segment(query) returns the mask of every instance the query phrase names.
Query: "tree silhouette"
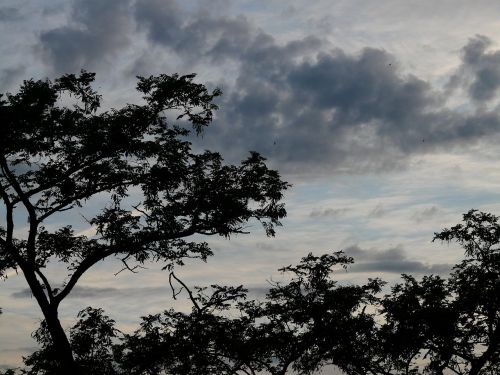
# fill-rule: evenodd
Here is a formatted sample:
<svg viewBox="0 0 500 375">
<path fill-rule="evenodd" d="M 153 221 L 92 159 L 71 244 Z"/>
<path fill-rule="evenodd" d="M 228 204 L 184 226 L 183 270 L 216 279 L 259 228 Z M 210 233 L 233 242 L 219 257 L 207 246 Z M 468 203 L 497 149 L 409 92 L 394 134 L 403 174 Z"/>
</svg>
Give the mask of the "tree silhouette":
<svg viewBox="0 0 500 375">
<path fill-rule="evenodd" d="M 83 369 L 92 374 L 178 375 L 210 374 L 227 375 L 268 373 L 274 375 L 281 375 L 292 372 L 303 375 L 311 374 L 327 365 L 335 365 L 347 375 L 392 375 L 431 374 L 492 375 L 500 372 L 500 219 L 493 215 L 472 210 L 464 215 L 464 223 L 435 234 L 435 240 L 457 241 L 465 248 L 465 259 L 454 267 L 449 278 L 427 274 L 419 280 L 410 275 L 404 275 L 401 283 L 394 285 L 386 295 L 381 295 L 382 280 L 372 278 L 364 285 L 338 283 L 333 279 L 337 271 L 348 267 L 352 260 L 341 252 L 319 256 L 308 254 L 298 265 L 285 267 L 280 270 L 289 275 L 288 281 L 273 284 L 263 300 L 249 300 L 246 288 L 214 285 L 190 288 L 171 271 L 170 280 L 175 298 L 183 294 L 192 302 L 192 310 L 188 313 L 171 310 L 144 317 L 139 328 L 131 334 L 121 334 L 114 329 L 112 320 L 103 315 L 102 310 L 87 308 L 79 314 L 80 320 L 70 331 L 70 340 L 77 361 Z M 34 335 L 42 347 L 25 361 L 30 367 L 25 374 L 50 374 L 54 366 L 51 339 L 44 322 Z"/>
<path fill-rule="evenodd" d="M 285 283 L 274 283 L 263 301 L 247 300 L 247 291 L 242 287 L 226 287 L 214 285 L 209 289 L 196 287 L 192 290 L 173 276 L 187 293 L 193 307 L 190 314 L 169 310 L 159 314 L 144 317 L 141 326 L 135 333 L 124 336 L 120 344 L 115 347 L 117 362 L 124 373 L 135 374 L 222 374 L 226 375 L 268 373 L 275 375 L 282 375 L 293 369 L 297 374 L 309 374 L 329 363 L 346 365 L 352 361 L 352 343 L 360 338 L 356 336 L 374 325 L 373 317 L 363 312 L 361 307 L 370 303 L 382 284 L 379 280 L 373 280 L 365 285 L 339 285 L 332 278 L 336 270 L 346 267 L 353 260 L 340 252 L 317 257 L 309 254 L 296 266 L 285 267 L 280 270 L 290 275 L 290 280 Z"/>
<path fill-rule="evenodd" d="M 491 375 L 500 373 L 500 227 L 499 218 L 491 214 L 471 210 L 464 215 L 464 222 L 435 234 L 435 240 L 456 241 L 465 249 L 465 259 L 454 267 L 448 278 L 429 274 L 418 280 L 413 276 L 404 274 L 402 283 L 394 285 L 388 294 L 380 296 L 382 281 L 374 279 L 363 285 L 340 285 L 332 279 L 335 266 L 347 267 L 353 260 L 339 253 L 317 257 L 310 254 L 298 265 L 285 267 L 281 270 L 293 274 L 289 282 L 274 285 L 263 301 L 243 301 L 243 289 L 231 289 L 232 294 L 221 294 L 217 286 L 212 291 L 211 297 L 198 297 L 197 293 L 188 293 L 194 304 L 193 312 L 189 315 L 172 312 L 146 318 L 141 328 L 134 335 L 126 337 L 119 352 L 134 358 L 130 363 L 144 363 L 138 356 L 146 357 L 148 353 L 156 353 L 167 367 L 155 367 L 156 371 L 131 372 L 158 374 L 163 370 L 173 374 L 211 373 L 216 374 L 253 374 L 263 371 L 273 374 L 285 374 L 290 368 L 299 374 L 309 374 L 329 364 L 334 364 L 348 375 L 445 374 Z M 232 320 L 220 315 L 222 309 L 213 301 L 223 302 L 224 310 L 231 300 L 240 316 Z M 175 362 L 181 367 L 168 367 Z"/>
<path fill-rule="evenodd" d="M 434 240 L 459 243 L 465 250 L 465 259 L 453 268 L 449 277 L 428 274 L 420 279 L 408 274 L 385 295 L 380 295 L 384 282 L 375 278 L 362 285 L 339 283 L 333 279 L 336 271 L 348 267 L 353 260 L 340 252 L 320 256 L 308 255 L 297 265 L 280 269 L 289 276 L 288 281 L 272 284 L 264 300 L 249 300 L 244 286 L 190 287 L 176 276 L 173 269 L 187 258 L 205 259 L 212 254 L 207 244 L 189 238 L 195 234 L 228 236 L 243 232 L 248 220 L 259 220 L 269 236 L 286 213 L 281 200 L 287 185 L 276 172 L 267 168 L 262 157 L 254 152 L 239 165 L 225 165 L 218 152 L 193 153 L 186 124 L 199 133 L 211 122 L 218 90 L 209 92 L 204 86 L 193 82 L 194 75 L 178 76 L 139 77 L 138 89 L 143 95 L 143 104 L 99 112 L 100 96 L 90 88 L 95 75 L 83 71 L 79 76 L 67 75 L 53 81 L 25 81 L 17 94 L 7 94 L 0 102 L 1 133 L 0 144 L 0 192 L 5 220 L 0 227 L 0 275 L 6 277 L 7 269 L 21 270 L 45 318 L 33 335 L 41 348 L 25 359 L 26 368 L 20 370 L 22 374 L 92 374 L 101 375 L 135 374 L 217 374 L 226 375 L 267 373 L 281 375 L 290 371 L 306 375 L 331 364 L 350 375 L 449 374 L 488 375 L 500 373 L 500 217 L 474 210 L 464 214 L 464 222 L 435 234 Z M 66 335 L 57 316 L 60 303 L 69 295 L 83 274 L 101 260 L 111 257 L 121 259 L 124 270 L 136 272 L 144 262 L 160 262 L 168 274 L 174 298 L 185 295 L 192 303 L 191 313 L 170 310 L 143 318 L 136 332 L 122 335 L 101 309 L 88 307 L 79 313 L 77 322 Z M 81 235 L 70 225 L 49 231 L 43 223 L 66 211 L 75 212 L 96 197 L 107 200 L 100 212 L 85 220 L 96 232 L 92 237 Z M 67 281 L 57 286 L 45 274 L 50 261 L 67 265 Z M 167 115 L 173 115 L 178 124 L 172 124 Z M 76 101 L 72 107 L 60 103 Z M 13 375 L 12 369 L 0 373 Z"/>
<path fill-rule="evenodd" d="M 80 75 L 67 74 L 53 81 L 25 81 L 17 93 L 0 97 L 0 195 L 2 199 L 4 216 L 0 228 L 0 275 L 13 268 L 21 270 L 44 316 L 42 343 L 49 339 L 58 374 L 81 373 L 74 359 L 75 346 L 71 344 L 60 323 L 58 316 L 59 305 L 70 293 L 83 274 L 104 258 L 115 257 L 121 259 L 124 269 L 135 272 L 140 265 L 147 261 L 159 262 L 170 271 L 174 265 L 182 265 L 185 258 L 205 259 L 212 254 L 206 243 L 188 240 L 194 234 L 229 236 L 236 233 L 244 233 L 244 224 L 253 218 L 260 221 L 268 235 L 273 235 L 275 227 L 286 213 L 280 201 L 288 184 L 282 181 L 278 173 L 267 168 L 262 157 L 254 152 L 239 165 L 226 165 L 217 152 L 194 153 L 186 137 L 190 131 L 183 124 L 191 125 L 197 134 L 210 123 L 217 107 L 212 101 L 222 93 L 217 89 L 210 92 L 202 85 L 193 82 L 194 75 L 138 77 L 137 89 L 144 96 L 142 104 L 99 112 L 101 97 L 91 87 L 95 74 L 82 71 Z M 100 212 L 86 220 L 97 231 L 95 236 L 78 235 L 70 224 L 51 231 L 43 227 L 46 221 L 66 211 L 78 209 L 96 197 L 107 200 Z M 54 285 L 44 271 L 50 261 L 65 264 L 69 272 L 64 285 Z M 134 205 L 127 199 L 133 189 Z M 168 116 L 172 116 L 179 124 L 173 124 Z M 74 106 L 60 104 L 75 101 Z M 24 235 L 14 236 L 24 230 Z"/>
<path fill-rule="evenodd" d="M 360 358 L 368 365 L 358 371 L 347 372 L 353 374 L 446 374 L 451 373 L 473 375 L 500 374 L 500 225 L 498 216 L 474 210 L 463 215 L 464 222 L 435 234 L 434 240 L 458 242 L 465 249 L 465 259 L 455 266 L 447 279 L 437 276 L 424 276 L 420 281 L 409 275 L 403 275 L 403 282 L 394 286 L 391 293 L 382 298 L 379 303 L 380 325 L 375 327 L 370 333 L 354 357 Z"/>
<path fill-rule="evenodd" d="M 86 374 L 105 375 L 111 375 L 118 374 L 113 358 L 113 354 L 112 350 L 115 340 L 118 336 L 119 332 L 114 326 L 115 321 L 104 315 L 103 309 L 95 309 L 88 307 L 81 311 L 77 315 L 78 321 L 69 331 L 69 340 L 73 353 L 74 359 L 79 368 L 79 371 Z M 40 349 L 23 359 L 27 368 L 22 370 L 22 373 L 26 375 L 48 375 L 57 373 L 59 367 L 59 356 L 47 326 L 46 321 L 42 321 L 41 325 L 32 335 L 34 339 L 39 343 Z"/>
</svg>

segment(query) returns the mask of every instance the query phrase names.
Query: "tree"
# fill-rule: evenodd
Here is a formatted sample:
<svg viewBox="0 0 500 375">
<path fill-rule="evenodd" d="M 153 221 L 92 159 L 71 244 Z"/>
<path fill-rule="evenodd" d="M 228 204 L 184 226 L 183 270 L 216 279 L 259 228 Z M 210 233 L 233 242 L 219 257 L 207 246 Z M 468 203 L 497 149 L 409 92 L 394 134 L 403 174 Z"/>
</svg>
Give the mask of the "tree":
<svg viewBox="0 0 500 375">
<path fill-rule="evenodd" d="M 465 259 L 455 266 L 447 279 L 435 275 L 425 276 L 420 280 L 410 275 L 403 275 L 403 282 L 392 287 L 391 293 L 381 298 L 379 315 L 380 325 L 369 332 L 371 340 L 367 340 L 355 357 L 367 359 L 370 366 L 362 371 L 347 373 L 352 374 L 445 374 L 449 373 L 475 375 L 500 374 L 500 228 L 499 217 L 488 213 L 471 210 L 463 216 L 465 222 L 435 234 L 435 239 L 447 242 L 456 241 L 465 249 Z"/>
<path fill-rule="evenodd" d="M 375 278 L 362 285 L 336 283 L 333 277 L 337 270 L 348 267 L 353 260 L 340 252 L 318 256 L 308 255 L 297 265 L 280 269 L 291 276 L 287 282 L 273 283 L 264 300 L 247 300 L 247 290 L 241 286 L 233 287 L 213 285 L 209 288 L 199 287 L 190 288 L 171 271 L 170 278 L 173 295 L 177 298 L 182 291 L 192 303 L 192 312 L 186 313 L 170 310 L 144 317 L 139 328 L 133 334 L 120 334 L 113 327 L 113 321 L 102 314 L 102 310 L 86 309 L 80 315 L 80 321 L 70 331 L 70 340 L 75 350 L 75 358 L 83 368 L 95 374 L 176 375 L 212 374 L 223 375 L 254 375 L 258 373 L 282 375 L 291 370 L 300 375 L 312 374 L 326 365 L 335 365 L 348 375 L 395 375 L 428 374 L 492 375 L 500 372 L 500 219 L 493 215 L 472 210 L 464 215 L 464 223 L 435 234 L 435 240 L 458 241 L 466 250 L 466 258 L 454 267 L 449 277 L 428 275 L 419 279 L 408 274 L 385 295 L 380 295 L 384 282 Z M 34 335 L 42 347 L 25 361 L 31 368 L 25 374 L 50 374 L 55 365 L 51 360 L 51 339 L 44 324 Z"/>
<path fill-rule="evenodd" d="M 192 290 L 176 278 L 187 293 L 193 305 L 191 313 L 183 313 L 172 310 L 145 317 L 139 329 L 133 335 L 125 335 L 116 349 L 116 360 L 123 372 L 129 374 L 169 374 L 184 375 L 207 374 L 229 375 L 266 373 L 274 375 L 283 375 L 292 369 L 299 374 L 309 374 L 330 363 L 345 367 L 352 362 L 352 344 L 361 338 L 356 336 L 374 325 L 373 317 L 363 311 L 362 307 L 370 303 L 382 284 L 379 280 L 372 280 L 365 285 L 340 285 L 332 279 L 335 271 L 346 267 L 353 260 L 340 252 L 317 257 L 311 254 L 303 258 L 299 265 L 285 267 L 280 270 L 292 276 L 287 283 L 274 283 L 263 301 L 247 300 L 246 290 L 242 287 L 226 287 L 214 285 L 209 289 L 196 287 Z"/>
<path fill-rule="evenodd" d="M 226 287 L 214 285 L 210 288 L 198 288 L 190 289 L 180 281 L 187 291 L 193 305 L 191 313 L 182 313 L 172 309 L 142 318 L 143 320 L 138 330 L 132 334 L 124 335 L 120 344 L 115 347 L 116 361 L 123 373 L 134 374 L 181 374 L 185 375 L 204 374 L 239 374 L 246 371 L 262 370 L 260 363 L 266 360 L 255 344 L 258 336 L 254 327 L 255 320 L 244 311 L 244 301 L 247 291 L 241 287 Z M 227 314 L 229 309 L 237 312 L 237 317 L 232 317 Z"/>
<path fill-rule="evenodd" d="M 18 93 L 0 96 L 0 195 L 2 199 L 4 220 L 0 227 L 0 275 L 13 268 L 21 270 L 44 316 L 44 333 L 49 334 L 59 374 L 80 373 L 73 356 L 76 348 L 72 346 L 58 318 L 59 304 L 68 296 L 83 274 L 101 260 L 112 257 L 120 258 L 125 269 L 136 272 L 138 266 L 148 261 L 159 262 L 170 271 L 174 265 L 182 265 L 185 258 L 205 259 L 212 254 L 206 243 L 188 239 L 195 234 L 228 236 L 244 232 L 245 223 L 253 219 L 260 221 L 268 235 L 274 235 L 274 229 L 286 213 L 281 200 L 288 184 L 282 180 L 277 172 L 266 167 L 264 158 L 254 152 L 239 165 L 225 165 L 220 155 L 209 151 L 194 153 L 187 138 L 190 132 L 184 124 L 191 125 L 198 135 L 210 122 L 217 107 L 212 101 L 222 93 L 217 89 L 210 92 L 202 85 L 193 82 L 195 75 L 138 77 L 137 89 L 143 96 L 144 103 L 99 112 L 101 96 L 90 87 L 96 75 L 83 71 L 79 75 L 67 74 L 53 81 L 24 81 Z M 65 211 L 75 212 L 96 196 L 109 199 L 103 210 L 87 220 L 97 233 L 90 237 L 77 234 L 71 224 L 50 232 L 43 223 Z M 50 261 L 67 265 L 68 277 L 64 285 L 54 285 L 44 271 Z M 15 230 L 23 228 L 27 218 L 26 234 L 17 238 Z M 77 102 L 71 107 L 60 104 L 71 100 Z M 172 124 L 167 114 L 174 117 L 180 124 Z M 128 198 L 133 189 L 133 205 Z"/>
<path fill-rule="evenodd" d="M 119 351 L 126 365 L 148 363 L 153 366 L 130 374 L 160 374 L 162 369 L 170 374 L 255 374 L 262 371 L 275 375 L 284 374 L 291 368 L 298 374 L 310 374 L 328 364 L 335 365 L 348 375 L 391 375 L 432 374 L 491 375 L 500 373 L 500 219 L 491 214 L 471 210 L 464 215 L 464 223 L 435 234 L 435 240 L 456 241 L 465 249 L 465 259 L 454 267 L 449 277 L 426 275 L 419 280 L 412 275 L 402 275 L 402 282 L 394 285 L 386 295 L 380 296 L 382 281 L 374 279 L 363 285 L 340 285 L 332 279 L 336 265 L 346 267 L 353 261 L 339 252 L 318 257 L 309 254 L 298 266 L 288 266 L 281 270 L 293 274 L 289 282 L 272 286 L 264 301 L 244 301 L 243 289 L 234 289 L 228 295 L 216 287 L 204 297 L 205 290 L 188 291 L 194 307 L 191 315 L 170 311 L 160 315 L 146 317 L 140 329 L 133 335 L 126 336 Z M 240 316 L 230 319 L 222 312 L 231 305 Z"/>
<path fill-rule="evenodd" d="M 77 314 L 78 321 L 69 331 L 69 340 L 73 353 L 74 359 L 79 368 L 80 372 L 85 374 L 102 375 L 117 375 L 118 373 L 114 362 L 112 348 L 120 332 L 114 327 L 115 321 L 104 315 L 104 310 L 87 307 Z M 59 367 L 59 356 L 47 326 L 46 321 L 42 321 L 39 328 L 32 334 L 33 338 L 38 342 L 41 348 L 24 359 L 24 362 L 27 367 L 21 371 L 25 375 L 48 375 L 57 373 Z"/>
<path fill-rule="evenodd" d="M 359 308 L 371 302 L 373 294 L 380 290 L 381 282 L 375 279 L 362 286 L 337 284 L 332 278 L 334 272 L 347 266 L 353 260 L 340 252 L 316 257 L 309 253 L 298 265 L 285 267 L 280 270 L 292 275 L 288 283 L 274 283 L 264 301 L 247 300 L 247 290 L 242 287 L 211 286 L 190 288 L 171 272 L 170 277 L 173 292 L 176 299 L 183 290 L 192 303 L 192 311 L 188 313 L 179 312 L 172 309 L 144 317 L 139 328 L 133 334 L 122 334 L 114 329 L 114 322 L 99 309 L 86 308 L 79 313 L 80 320 L 70 331 L 70 342 L 74 350 L 75 360 L 85 372 L 97 375 L 133 374 L 138 375 L 158 375 L 162 374 L 183 375 L 207 374 L 228 375 L 265 373 L 283 375 L 293 368 L 298 374 L 308 374 L 330 363 L 345 365 L 352 362 L 352 344 L 363 329 L 374 324 L 372 317 Z M 51 374 L 57 366 L 53 344 L 44 322 L 33 335 L 42 348 L 24 360 L 28 368 L 21 372 L 27 375 Z"/>
</svg>

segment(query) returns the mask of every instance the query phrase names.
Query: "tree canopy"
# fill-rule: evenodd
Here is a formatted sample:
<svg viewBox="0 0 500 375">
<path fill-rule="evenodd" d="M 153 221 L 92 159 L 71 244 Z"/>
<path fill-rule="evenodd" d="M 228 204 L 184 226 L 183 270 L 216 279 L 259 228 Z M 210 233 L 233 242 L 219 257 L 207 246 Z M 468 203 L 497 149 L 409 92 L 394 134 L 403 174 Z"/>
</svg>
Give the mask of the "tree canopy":
<svg viewBox="0 0 500 375">
<path fill-rule="evenodd" d="M 267 168 L 264 158 L 254 152 L 239 165 L 226 165 L 219 153 L 207 151 L 196 154 L 187 138 L 191 127 L 198 135 L 212 121 L 216 105 L 213 100 L 222 93 L 217 89 L 210 91 L 203 85 L 194 82 L 195 75 L 163 75 L 138 78 L 137 90 L 142 94 L 143 102 L 105 111 L 100 110 L 101 97 L 91 86 L 96 75 L 83 70 L 80 75 L 68 74 L 54 80 L 26 80 L 17 93 L 0 96 L 0 195 L 3 203 L 0 231 L 0 274 L 5 276 L 8 269 L 21 270 L 44 316 L 45 326 L 57 354 L 60 373 L 79 372 L 74 360 L 75 348 L 71 345 L 59 321 L 58 308 L 62 300 L 68 296 L 83 274 L 100 261 L 109 257 L 119 257 L 126 269 L 133 271 L 141 264 L 148 261 L 159 262 L 168 270 L 189 258 L 205 259 L 212 254 L 207 243 L 189 239 L 195 234 L 228 236 L 244 232 L 244 224 L 250 220 L 259 220 L 269 236 L 286 213 L 281 200 L 287 185 L 276 171 Z M 86 219 L 97 234 L 90 237 L 78 234 L 71 225 L 65 225 L 53 231 L 43 226 L 46 221 L 66 211 L 78 209 L 96 197 L 107 200 L 101 211 Z M 44 272 L 50 261 L 65 264 L 68 271 L 67 281 L 62 285 L 54 285 Z M 134 204 L 127 200 L 132 191 Z"/>
<path fill-rule="evenodd" d="M 299 264 L 285 267 L 280 270 L 289 275 L 288 281 L 273 283 L 264 299 L 251 300 L 243 286 L 189 287 L 170 270 L 173 297 L 178 298 L 182 295 L 192 302 L 191 312 L 181 312 L 173 309 L 143 317 L 140 325 L 134 333 L 120 333 L 114 326 L 114 322 L 99 308 L 85 308 L 79 315 L 79 322 L 68 332 L 75 360 L 87 374 L 162 374 L 183 375 L 206 374 L 236 375 L 266 373 L 274 375 L 290 373 L 310 374 L 332 364 L 348 375 L 458 374 L 469 375 L 491 375 L 500 372 L 500 266 L 499 261 L 500 227 L 499 218 L 491 214 L 471 210 L 465 215 L 463 223 L 435 234 L 435 240 L 456 241 L 465 248 L 465 258 L 453 268 L 449 276 L 426 275 L 419 279 L 410 275 L 402 275 L 402 281 L 386 290 L 381 279 L 371 279 L 361 285 L 335 282 L 336 272 L 348 268 L 353 259 L 340 252 L 320 256 L 306 255 Z M 28 375 L 51 374 L 57 369 L 57 353 L 44 321 L 34 335 L 41 348 L 25 359 L 27 367 L 21 372 Z"/>
</svg>

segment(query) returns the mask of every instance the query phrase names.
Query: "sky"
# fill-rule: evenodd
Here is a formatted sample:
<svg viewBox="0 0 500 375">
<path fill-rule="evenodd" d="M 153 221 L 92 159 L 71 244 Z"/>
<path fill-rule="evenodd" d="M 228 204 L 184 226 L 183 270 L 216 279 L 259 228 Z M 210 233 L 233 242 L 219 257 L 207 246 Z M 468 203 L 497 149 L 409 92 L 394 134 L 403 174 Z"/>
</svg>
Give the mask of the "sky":
<svg viewBox="0 0 500 375">
<path fill-rule="evenodd" d="M 197 81 L 223 90 L 215 120 L 194 143 L 194 148 L 220 151 L 227 161 L 235 164 L 253 150 L 261 152 L 292 186 L 285 198 L 288 214 L 275 238 L 267 238 L 259 225 L 249 223 L 251 234 L 209 241 L 215 254 L 206 264 L 193 262 L 176 271 L 189 285 L 246 284 L 252 295 L 261 296 L 269 281 L 281 278 L 277 268 L 298 262 L 305 254 L 342 250 L 355 258 L 355 265 L 337 276 L 343 282 L 359 282 L 376 276 L 395 283 L 401 273 L 445 275 L 464 254 L 456 246 L 431 242 L 434 233 L 459 222 L 462 214 L 473 208 L 500 215 L 500 173 L 497 161 L 500 150 L 500 26 L 498 1 L 395 1 L 216 0 L 206 1 L 142 0 L 2 1 L 0 7 L 0 92 L 15 92 L 24 78 L 46 79 L 83 69 L 97 73 L 95 86 L 103 95 L 103 108 L 117 108 L 140 99 L 135 90 L 136 76 L 197 72 Z M 138 274 L 116 273 L 121 265 L 107 260 L 90 272 L 61 307 L 61 320 L 71 326 L 76 312 L 88 305 L 103 307 L 123 331 L 133 330 L 142 315 L 159 312 L 173 304 L 166 274 L 154 263 Z M 15 365 L 36 346 L 30 335 L 42 317 L 21 276 L 14 273 L 0 287 L 0 366 Z M 81 233 L 90 233 L 77 219 L 100 206 L 98 200 L 80 211 L 55 218 L 51 227 L 73 223 Z M 50 276 L 63 280 L 64 270 L 55 265 Z"/>
</svg>

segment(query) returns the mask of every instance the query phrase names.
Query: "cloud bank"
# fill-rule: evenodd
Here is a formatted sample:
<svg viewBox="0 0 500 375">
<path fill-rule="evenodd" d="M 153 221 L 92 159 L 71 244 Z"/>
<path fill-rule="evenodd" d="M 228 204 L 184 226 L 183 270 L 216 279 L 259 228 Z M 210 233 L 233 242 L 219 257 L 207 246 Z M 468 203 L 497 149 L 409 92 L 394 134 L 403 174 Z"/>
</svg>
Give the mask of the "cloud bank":
<svg viewBox="0 0 500 375">
<path fill-rule="evenodd" d="M 196 5 L 189 8 L 174 0 L 100 1 L 78 1 L 74 3 L 67 25 L 44 31 L 39 39 L 45 61 L 53 70 L 61 72 L 98 68 L 100 63 L 116 58 L 125 50 L 133 48 L 133 40 L 141 40 L 152 50 L 166 51 L 194 69 L 209 66 L 223 73 L 225 67 L 232 67 L 232 76 L 218 82 L 224 84 L 225 92 L 216 121 L 201 140 L 195 140 L 199 147 L 220 149 L 231 160 L 242 158 L 248 150 L 256 150 L 265 155 L 283 171 L 304 173 L 318 170 L 354 173 L 391 169 L 405 166 L 411 156 L 456 148 L 485 141 L 498 134 L 500 119 L 497 108 L 486 108 L 483 104 L 494 99 L 500 86 L 500 51 L 490 51 L 492 42 L 484 36 L 472 37 L 462 49 L 460 65 L 443 90 L 416 76 L 401 71 L 397 57 L 382 49 L 367 47 L 353 54 L 331 45 L 320 35 L 312 35 L 280 42 L 243 16 L 227 16 Z M 448 95 L 457 88 L 465 89 L 471 102 L 466 111 L 447 106 Z M 142 55 L 136 58 L 142 64 L 154 66 L 157 55 L 152 53 L 150 57 Z"/>
</svg>

